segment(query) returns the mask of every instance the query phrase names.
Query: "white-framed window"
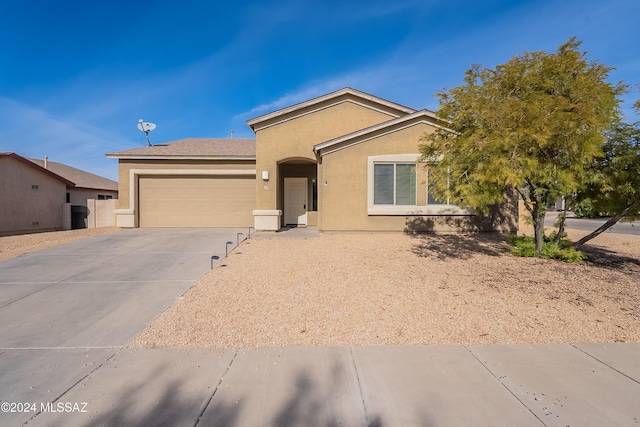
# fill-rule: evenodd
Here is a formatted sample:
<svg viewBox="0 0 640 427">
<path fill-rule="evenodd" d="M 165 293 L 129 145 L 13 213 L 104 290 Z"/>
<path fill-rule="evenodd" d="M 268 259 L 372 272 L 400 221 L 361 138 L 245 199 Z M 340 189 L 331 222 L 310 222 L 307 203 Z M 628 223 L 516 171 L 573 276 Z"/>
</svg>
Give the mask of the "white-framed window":
<svg viewBox="0 0 640 427">
<path fill-rule="evenodd" d="M 379 162 L 373 164 L 374 172 L 374 205 L 416 206 L 416 163 L 393 163 Z"/>
<path fill-rule="evenodd" d="M 429 194 L 429 184 L 428 171 L 425 164 L 418 162 L 420 154 L 396 154 L 392 155 L 372 156 L 368 157 L 368 178 L 367 182 L 368 192 L 367 202 L 368 215 L 464 215 L 473 214 L 472 210 L 449 204 L 449 201 L 439 201 Z"/>
</svg>

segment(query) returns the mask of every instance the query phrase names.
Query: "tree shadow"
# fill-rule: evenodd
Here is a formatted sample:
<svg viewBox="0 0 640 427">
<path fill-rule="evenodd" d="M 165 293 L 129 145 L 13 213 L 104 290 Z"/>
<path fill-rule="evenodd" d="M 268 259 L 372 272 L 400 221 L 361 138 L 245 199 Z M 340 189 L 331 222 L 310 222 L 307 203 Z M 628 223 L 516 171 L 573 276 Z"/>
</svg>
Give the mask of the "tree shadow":
<svg viewBox="0 0 640 427">
<path fill-rule="evenodd" d="M 315 384 L 310 374 L 304 371 L 298 372 L 295 378 L 295 386 L 290 396 L 276 415 L 271 423 L 273 427 L 303 426 L 308 427 L 338 427 L 344 425 L 343 420 L 334 414 L 323 409 L 328 402 L 337 401 L 337 396 L 342 384 L 341 378 L 345 375 L 342 365 L 337 361 L 333 366 L 331 371 L 329 387 L 325 390 Z M 364 427 L 384 427 L 380 415 L 367 416 L 362 425 Z"/>
<path fill-rule="evenodd" d="M 440 231 L 463 233 L 486 232 L 498 232 L 508 234 L 517 234 L 519 221 L 518 214 L 518 193 L 508 189 L 505 193 L 505 198 L 503 203 L 491 206 L 484 212 L 461 214 L 456 207 L 443 207 L 437 215 L 425 215 L 418 209 L 405 218 L 405 224 L 404 233 L 411 234 L 429 233 Z"/>
<path fill-rule="evenodd" d="M 640 259 L 617 253 L 601 247 L 586 244 L 579 249 L 587 255 L 586 262 L 591 265 L 597 267 L 609 269 L 613 269 L 620 272 L 632 274 L 640 273 Z"/>
<path fill-rule="evenodd" d="M 118 393 L 119 399 L 111 404 L 109 410 L 91 416 L 83 425 L 87 427 L 100 426 L 172 426 L 185 424 L 185 420 L 193 420 L 192 424 L 196 422 L 204 409 L 203 400 L 204 394 L 193 398 L 186 397 L 188 387 L 187 380 L 175 379 L 165 386 L 160 397 L 155 400 L 153 407 L 141 412 L 142 401 L 148 401 L 147 397 L 139 400 L 138 396 L 144 396 L 149 390 L 148 383 L 164 371 L 173 369 L 176 367 L 163 364 L 155 369 L 145 378 L 141 378 L 133 387 L 129 381 L 126 387 L 123 387 L 122 393 Z M 224 426 L 233 426 L 236 422 L 242 408 L 242 404 L 229 403 L 217 398 L 215 402 L 210 402 L 209 408 L 215 411 L 217 424 Z M 64 401 L 65 395 L 59 400 Z M 218 382 L 217 378 L 211 379 Z M 91 407 L 90 401 L 87 408 Z M 211 385 L 214 389 L 216 384 Z"/>
<path fill-rule="evenodd" d="M 182 378 L 180 366 L 174 363 L 164 363 L 136 378 L 120 376 L 100 375 L 93 375 L 82 384 L 78 384 L 59 399 L 60 402 L 77 402 L 88 400 L 87 414 L 39 413 L 33 421 L 45 425 L 67 425 L 71 416 L 86 417 L 81 419 L 75 418 L 72 424 L 85 427 L 102 426 L 166 426 L 185 425 L 235 427 L 247 424 L 242 415 L 247 409 L 243 402 L 249 402 L 250 394 L 225 398 L 224 387 L 228 377 L 226 372 L 221 383 L 219 375 L 212 376 L 209 382 L 200 383 L 196 392 L 188 377 Z M 342 363 L 336 361 L 327 375 L 327 381 L 323 380 L 319 383 L 305 370 L 298 371 L 292 380 L 291 394 L 276 407 L 275 415 L 271 420 L 265 419 L 259 425 L 278 427 L 295 426 L 318 427 L 336 427 L 344 425 L 344 417 L 355 418 L 356 425 L 364 427 L 385 427 L 379 415 L 366 416 L 360 421 L 357 413 L 365 413 L 364 409 L 349 412 L 341 402 L 346 393 L 352 393 L 353 389 L 345 389 L 345 376 L 349 376 Z M 169 381 L 160 379 L 165 372 L 177 372 Z M 78 397 L 90 391 L 92 395 L 90 399 Z M 101 389 L 103 383 L 109 384 L 109 388 Z M 155 387 L 162 387 L 161 393 L 157 393 Z M 362 397 L 359 392 L 356 399 L 362 402 Z M 109 369 L 108 364 L 98 369 Z M 118 396 L 114 401 L 106 400 Z M 257 419 L 252 413 L 251 420 Z"/>
<path fill-rule="evenodd" d="M 440 260 L 451 259 L 469 259 L 476 255 L 500 256 L 508 251 L 505 236 L 498 233 L 453 234 L 440 234 L 432 233 L 430 234 L 420 234 L 412 235 L 415 241 L 411 249 L 413 253 L 420 257 L 429 258 L 435 258 Z"/>
</svg>

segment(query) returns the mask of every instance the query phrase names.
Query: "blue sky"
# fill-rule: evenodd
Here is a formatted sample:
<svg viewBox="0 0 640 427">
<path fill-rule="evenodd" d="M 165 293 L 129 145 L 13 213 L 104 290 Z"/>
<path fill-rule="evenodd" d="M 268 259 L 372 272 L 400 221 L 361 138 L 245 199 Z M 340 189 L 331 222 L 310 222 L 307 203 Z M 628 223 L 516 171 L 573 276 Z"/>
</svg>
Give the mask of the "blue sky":
<svg viewBox="0 0 640 427">
<path fill-rule="evenodd" d="M 0 7 L 0 149 L 31 157 L 45 157 L 116 180 L 118 160 L 105 158 L 105 153 L 145 146 L 146 140 L 136 127 L 139 117 L 158 125 L 150 135 L 153 144 L 189 137 L 228 137 L 232 128 L 236 137 L 254 137 L 245 120 L 348 86 L 418 109 L 437 109 L 436 91 L 460 84 L 465 71 L 475 62 L 491 68 L 525 51 L 553 51 L 571 36 L 577 36 L 589 58 L 615 68 L 610 81 L 640 84 L 640 0 L 529 0 L 514 1 L 408 0 L 324 1 L 306 0 L 217 2 L 213 1 L 125 1 L 93 2 L 27 0 L 1 3 Z M 627 101 L 622 108 L 630 120 L 637 120 Z M 639 98 L 638 88 L 625 99 L 631 102 Z"/>
</svg>

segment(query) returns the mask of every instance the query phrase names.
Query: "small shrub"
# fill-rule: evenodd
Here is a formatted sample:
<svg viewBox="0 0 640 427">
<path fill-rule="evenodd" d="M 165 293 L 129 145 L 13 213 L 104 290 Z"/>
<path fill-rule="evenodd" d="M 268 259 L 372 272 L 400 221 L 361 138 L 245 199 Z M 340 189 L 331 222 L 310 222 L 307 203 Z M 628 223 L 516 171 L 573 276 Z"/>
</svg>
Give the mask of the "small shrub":
<svg viewBox="0 0 640 427">
<path fill-rule="evenodd" d="M 554 243 L 552 236 L 544 239 L 542 247 L 542 258 L 549 259 L 554 259 L 567 262 L 580 262 L 584 260 L 585 256 L 583 252 L 575 250 L 572 242 L 566 239 L 562 239 L 558 245 Z M 510 236 L 507 241 L 514 247 L 510 250 L 513 255 L 524 257 L 536 257 L 536 247 L 534 238 L 526 236 Z"/>
<path fill-rule="evenodd" d="M 576 217 L 581 218 L 596 218 L 600 217 L 599 213 L 595 209 L 591 200 L 587 198 L 578 202 L 573 205 L 573 211 Z"/>
</svg>

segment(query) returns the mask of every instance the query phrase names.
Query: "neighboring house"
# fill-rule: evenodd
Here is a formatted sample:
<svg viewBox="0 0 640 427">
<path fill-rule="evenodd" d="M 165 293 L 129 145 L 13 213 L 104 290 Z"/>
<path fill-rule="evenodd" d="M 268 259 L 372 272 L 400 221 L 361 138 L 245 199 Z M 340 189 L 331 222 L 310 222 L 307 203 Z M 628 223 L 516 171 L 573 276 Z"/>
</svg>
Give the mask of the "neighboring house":
<svg viewBox="0 0 640 427">
<path fill-rule="evenodd" d="M 65 206 L 69 203 L 86 206 L 87 198 L 110 197 L 117 197 L 117 183 L 113 181 L 58 163 L 29 159 L 14 153 L 0 153 L 0 234 L 5 234 L 64 229 Z"/>
<path fill-rule="evenodd" d="M 28 158 L 28 160 L 48 170 L 73 182 L 73 186 L 68 187 L 67 191 L 66 202 L 75 205 L 87 206 L 87 199 L 105 200 L 118 198 L 118 183 L 114 181 L 61 163 L 49 161 L 47 157 L 41 159 Z"/>
<path fill-rule="evenodd" d="M 434 200 L 428 193 L 428 175 L 424 165 L 416 163 L 420 156 L 418 148 L 421 136 L 441 126 L 432 111 L 418 111 L 350 88 L 346 88 L 317 98 L 252 119 L 247 122 L 256 135 L 256 139 L 185 139 L 164 144 L 107 154 L 107 158 L 119 158 L 120 196 L 116 213 L 118 227 L 252 226 L 257 230 L 277 230 L 286 225 L 315 226 L 324 231 L 489 231 L 516 232 L 518 223 L 517 197 L 505 197 L 505 203 L 482 217 L 469 210 Z"/>
</svg>

